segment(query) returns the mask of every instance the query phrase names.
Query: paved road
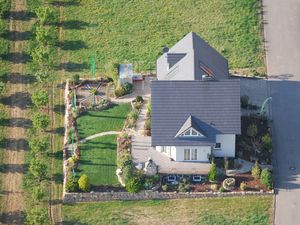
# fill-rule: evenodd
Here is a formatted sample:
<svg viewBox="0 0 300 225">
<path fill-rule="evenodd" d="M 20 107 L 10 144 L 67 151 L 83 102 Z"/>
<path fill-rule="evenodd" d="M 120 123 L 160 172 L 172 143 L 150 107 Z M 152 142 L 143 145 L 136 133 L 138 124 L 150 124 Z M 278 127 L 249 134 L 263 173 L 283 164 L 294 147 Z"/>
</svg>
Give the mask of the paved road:
<svg viewBox="0 0 300 225">
<path fill-rule="evenodd" d="M 275 225 L 300 225 L 300 0 L 263 0 L 267 59 L 267 64 L 268 74 L 270 78 L 269 85 L 270 94 L 273 98 L 272 107 L 273 126 L 274 152 L 274 159 L 276 186 L 279 190 L 276 198 L 275 221 Z"/>
</svg>

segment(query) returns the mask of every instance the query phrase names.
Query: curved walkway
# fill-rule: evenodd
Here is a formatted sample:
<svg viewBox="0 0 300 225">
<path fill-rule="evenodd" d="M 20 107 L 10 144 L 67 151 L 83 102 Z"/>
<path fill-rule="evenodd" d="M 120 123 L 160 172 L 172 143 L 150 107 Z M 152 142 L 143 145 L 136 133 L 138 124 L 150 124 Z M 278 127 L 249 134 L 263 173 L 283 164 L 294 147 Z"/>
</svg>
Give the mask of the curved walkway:
<svg viewBox="0 0 300 225">
<path fill-rule="evenodd" d="M 83 139 L 79 140 L 79 143 L 83 143 L 89 140 L 95 139 L 95 138 L 104 136 L 109 135 L 119 134 L 122 132 L 118 131 L 106 131 L 108 132 L 103 132 L 92 135 Z"/>
</svg>

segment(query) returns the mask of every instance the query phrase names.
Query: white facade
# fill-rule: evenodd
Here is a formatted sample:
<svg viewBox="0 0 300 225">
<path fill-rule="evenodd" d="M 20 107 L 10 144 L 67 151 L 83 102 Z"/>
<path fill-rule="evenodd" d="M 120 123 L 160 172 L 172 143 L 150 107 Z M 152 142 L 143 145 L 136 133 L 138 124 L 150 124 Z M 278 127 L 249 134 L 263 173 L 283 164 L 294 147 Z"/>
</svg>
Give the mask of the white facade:
<svg viewBox="0 0 300 225">
<path fill-rule="evenodd" d="M 156 146 L 156 150 L 166 155 L 171 158 L 175 161 L 183 161 L 181 162 L 188 161 L 203 162 L 207 162 L 209 161 L 209 157 L 211 154 L 211 146 Z"/>
<path fill-rule="evenodd" d="M 218 157 L 235 157 L 235 143 L 236 135 L 234 134 L 218 134 L 220 135 L 216 135 L 216 143 L 220 143 L 220 148 L 218 149 L 214 148 L 213 152 L 213 156 Z"/>
<path fill-rule="evenodd" d="M 216 136 L 216 142 L 219 148 L 208 146 L 156 146 L 156 150 L 166 155 L 171 158 L 175 161 L 188 161 L 205 162 L 209 162 L 209 156 L 212 155 L 215 157 L 235 157 L 235 140 L 236 136 L 233 134 L 221 134 Z"/>
</svg>

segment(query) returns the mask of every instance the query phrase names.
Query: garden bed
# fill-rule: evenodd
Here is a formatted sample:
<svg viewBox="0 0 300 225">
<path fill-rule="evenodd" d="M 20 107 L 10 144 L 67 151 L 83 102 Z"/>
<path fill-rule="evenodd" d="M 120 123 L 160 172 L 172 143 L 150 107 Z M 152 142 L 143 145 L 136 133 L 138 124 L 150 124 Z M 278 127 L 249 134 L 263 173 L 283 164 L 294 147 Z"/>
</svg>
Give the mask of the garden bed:
<svg viewBox="0 0 300 225">
<path fill-rule="evenodd" d="M 257 116 L 242 116 L 241 121 L 241 126 L 242 134 L 237 136 L 236 147 L 237 155 L 238 157 L 248 161 L 253 161 L 257 160 L 263 164 L 271 164 L 272 154 L 272 142 L 270 132 L 270 127 L 269 122 L 266 118 Z M 256 132 L 255 130 L 254 126 L 256 128 Z"/>
</svg>

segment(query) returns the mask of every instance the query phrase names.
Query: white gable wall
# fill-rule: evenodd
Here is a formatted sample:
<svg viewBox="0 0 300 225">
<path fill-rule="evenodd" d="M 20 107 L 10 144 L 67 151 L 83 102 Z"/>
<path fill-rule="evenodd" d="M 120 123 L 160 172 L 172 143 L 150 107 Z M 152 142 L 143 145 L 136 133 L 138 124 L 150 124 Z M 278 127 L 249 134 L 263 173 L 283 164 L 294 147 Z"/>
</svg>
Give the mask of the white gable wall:
<svg viewBox="0 0 300 225">
<path fill-rule="evenodd" d="M 207 162 L 209 161 L 208 156 L 209 155 L 211 154 L 211 146 L 176 146 L 176 161 L 185 161 L 184 158 L 184 149 L 189 148 L 193 148 L 197 149 L 197 161 L 203 162 Z"/>
<path fill-rule="evenodd" d="M 216 150 L 213 150 L 213 155 L 216 157 L 235 157 L 235 143 L 236 135 L 234 134 L 220 134 L 216 135 L 216 141 L 217 143 L 221 143 L 221 149 Z"/>
</svg>

